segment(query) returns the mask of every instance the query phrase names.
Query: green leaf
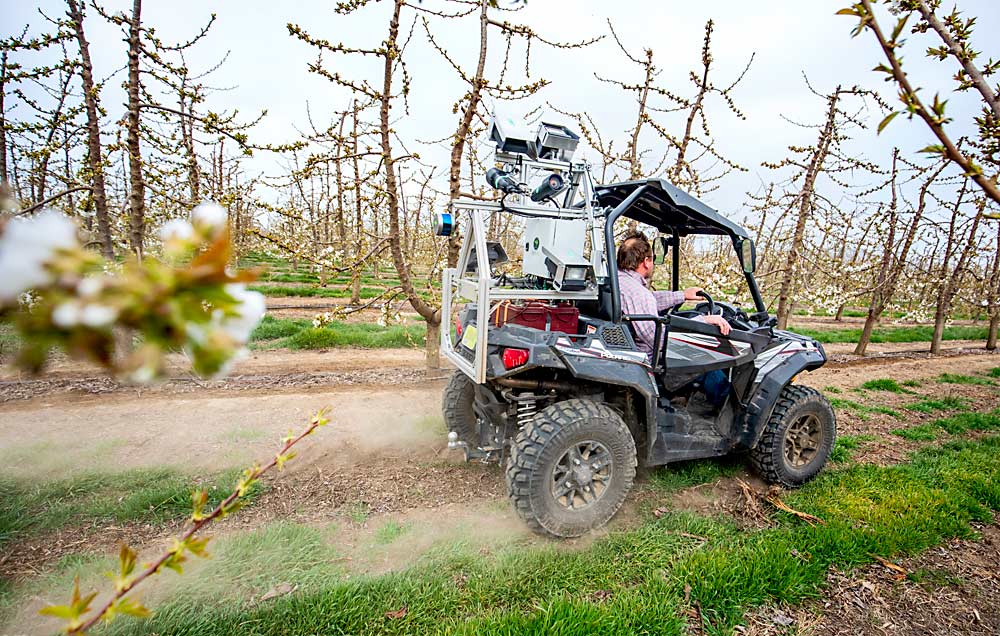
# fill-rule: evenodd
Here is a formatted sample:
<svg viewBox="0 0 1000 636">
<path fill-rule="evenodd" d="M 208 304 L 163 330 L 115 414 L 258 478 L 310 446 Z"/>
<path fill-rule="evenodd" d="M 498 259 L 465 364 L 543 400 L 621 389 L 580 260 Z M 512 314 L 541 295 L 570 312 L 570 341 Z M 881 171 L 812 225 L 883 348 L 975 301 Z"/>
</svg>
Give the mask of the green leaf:
<svg viewBox="0 0 1000 636">
<path fill-rule="evenodd" d="M 192 500 L 192 512 L 191 519 L 194 523 L 205 518 L 203 512 L 208 500 L 207 492 L 203 490 L 193 491 L 191 496 Z"/>
<path fill-rule="evenodd" d="M 857 16 L 858 14 L 857 10 L 853 7 L 846 7 L 848 8 L 843 8 L 837 11 L 834 15 L 842 15 Z"/>
<path fill-rule="evenodd" d="M 76 619 L 78 617 L 70 606 L 62 605 L 48 605 L 39 610 L 39 615 L 47 615 L 71 621 Z"/>
<path fill-rule="evenodd" d="M 933 144 L 925 147 L 917 152 L 923 153 L 936 154 L 946 154 L 946 150 L 944 146 L 939 144 Z"/>
<path fill-rule="evenodd" d="M 909 18 L 911 14 L 906 14 L 898 21 L 892 33 L 891 42 L 895 43 L 902 31 L 905 27 L 905 25 Z"/>
<path fill-rule="evenodd" d="M 883 130 L 895 117 L 901 113 L 901 111 L 894 111 L 887 116 L 882 120 L 878 126 L 877 130 L 877 134 L 880 134 Z"/>
<path fill-rule="evenodd" d="M 140 618 L 147 618 L 152 614 L 146 607 L 128 598 L 122 598 L 113 605 L 112 609 L 117 613 L 128 615 Z"/>
</svg>

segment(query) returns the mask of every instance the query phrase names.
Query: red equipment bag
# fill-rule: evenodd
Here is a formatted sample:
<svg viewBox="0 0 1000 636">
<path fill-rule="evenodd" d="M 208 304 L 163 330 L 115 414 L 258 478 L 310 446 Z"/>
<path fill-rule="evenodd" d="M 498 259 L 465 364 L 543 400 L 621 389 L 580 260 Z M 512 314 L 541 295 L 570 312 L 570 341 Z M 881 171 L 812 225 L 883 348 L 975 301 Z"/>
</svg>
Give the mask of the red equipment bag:
<svg viewBox="0 0 1000 636">
<path fill-rule="evenodd" d="M 508 323 L 516 324 L 546 331 L 557 331 L 569 334 L 577 334 L 579 327 L 579 309 L 568 303 L 550 304 L 539 301 L 527 301 L 522 304 L 515 304 L 510 301 L 505 301 L 497 305 L 490 318 L 491 324 L 498 327 Z"/>
</svg>

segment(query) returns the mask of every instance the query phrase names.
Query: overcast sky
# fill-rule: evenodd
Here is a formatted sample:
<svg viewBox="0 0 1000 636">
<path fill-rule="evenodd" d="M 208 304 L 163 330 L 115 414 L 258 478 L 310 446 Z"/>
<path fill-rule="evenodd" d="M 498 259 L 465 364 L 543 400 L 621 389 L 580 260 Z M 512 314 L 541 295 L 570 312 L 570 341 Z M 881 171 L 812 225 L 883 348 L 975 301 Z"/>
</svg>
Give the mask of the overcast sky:
<svg viewBox="0 0 1000 636">
<path fill-rule="evenodd" d="M 731 175 L 705 200 L 722 210 L 739 215 L 747 192 L 776 177 L 759 163 L 783 158 L 787 146 L 813 144 L 818 131 L 792 125 L 782 117 L 808 124 L 820 123 L 826 104 L 805 87 L 803 72 L 818 91 L 827 92 L 838 84 L 874 87 L 895 103 L 894 92 L 870 69 L 883 59 L 870 34 L 850 38 L 855 19 L 833 15 L 850 0 L 774 0 L 751 2 L 745 0 L 573 2 L 531 0 L 525 9 L 509 17 L 554 40 L 574 41 L 606 34 L 609 17 L 623 41 L 635 54 L 650 46 L 661 71 L 658 85 L 685 96 L 694 91 L 686 73 L 698 66 L 705 22 L 713 18 L 714 83 L 731 83 L 755 52 L 751 69 L 732 97 L 748 118 L 741 122 L 716 97 L 707 111 L 720 152 L 748 168 L 748 173 Z M 145 0 L 144 21 L 166 41 L 189 38 L 213 11 L 219 15 L 215 27 L 188 60 L 193 69 L 209 68 L 228 52 L 228 61 L 212 77 L 211 84 L 231 89 L 212 95 L 208 106 L 215 110 L 238 108 L 249 116 L 266 108 L 268 114 L 251 138 L 258 143 L 291 141 L 306 125 L 306 102 L 318 124 L 329 121 L 332 111 L 345 108 L 350 96 L 323 78 L 309 73 L 306 65 L 316 57 L 312 49 L 288 35 L 286 23 L 295 22 L 317 37 L 361 47 L 375 47 L 385 38 L 390 2 L 372 4 L 351 17 L 334 14 L 331 2 L 239 0 Z M 605 135 L 625 144 L 625 131 L 633 125 L 636 107 L 632 97 L 594 79 L 594 72 L 629 82 L 641 82 L 640 70 L 626 60 L 610 37 L 585 49 L 563 50 L 532 46 L 532 76 L 553 82 L 534 99 L 499 107 L 515 117 L 547 101 L 564 110 L 590 112 Z M 456 127 L 451 105 L 465 90 L 452 70 L 428 44 L 419 26 L 406 55 L 413 82 L 409 117 L 398 107 L 398 130 L 404 139 L 443 139 Z M 972 133 L 971 119 L 976 101 L 950 94 L 954 63 L 932 63 L 922 55 L 928 41 L 914 36 L 905 52 L 907 69 L 929 98 L 935 90 L 949 91 L 953 137 Z M 117 86 L 124 79 L 125 45 L 119 33 L 90 10 L 88 28 L 97 75 L 118 74 L 104 97 L 112 118 L 123 95 Z M 876 110 L 870 114 L 872 130 L 860 131 L 852 147 L 869 158 L 885 163 L 894 144 L 911 153 L 933 141 L 921 122 L 897 118 L 880 137 L 873 130 L 882 115 Z M 478 45 L 477 20 L 432 24 L 454 59 L 473 66 Z M 4 36 L 28 24 L 40 30 L 39 8 L 53 16 L 65 10 L 59 1 L 1 0 Z M 979 18 L 975 43 L 989 47 L 1000 28 L 1000 3 L 996 0 L 961 0 L 958 8 Z M 348 77 L 381 81 L 377 66 L 327 56 L 328 67 Z M 427 161 L 448 169 L 444 147 L 419 149 Z M 262 155 L 253 162 L 254 171 L 275 172 L 274 159 Z M 493 66 L 497 68 L 503 52 L 502 41 L 494 35 Z M 105 2 L 110 11 L 129 10 L 131 2 Z M 404 14 L 404 30 L 408 30 L 415 14 L 411 9 Z M 663 145 L 648 135 L 645 147 Z M 438 8 L 444 3 L 428 0 L 422 6 Z M 516 64 L 522 70 L 510 79 L 523 79 L 523 63 Z M 523 47 L 512 55 L 523 58 Z"/>
</svg>

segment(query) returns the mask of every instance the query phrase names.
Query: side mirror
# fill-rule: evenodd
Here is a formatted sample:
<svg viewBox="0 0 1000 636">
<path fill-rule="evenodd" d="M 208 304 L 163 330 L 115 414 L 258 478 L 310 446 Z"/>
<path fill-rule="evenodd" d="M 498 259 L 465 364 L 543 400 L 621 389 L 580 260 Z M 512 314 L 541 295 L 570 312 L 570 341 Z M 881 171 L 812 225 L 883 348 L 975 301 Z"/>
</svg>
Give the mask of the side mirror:
<svg viewBox="0 0 1000 636">
<path fill-rule="evenodd" d="M 739 254 L 742 268 L 744 273 L 751 274 L 755 272 L 756 266 L 756 259 L 755 244 L 751 239 L 747 238 L 742 240 L 739 247 Z"/>
<path fill-rule="evenodd" d="M 662 236 L 657 236 L 653 242 L 653 255 L 655 264 L 663 264 L 666 260 L 666 255 L 668 254 L 671 243 L 670 237 Z"/>
</svg>

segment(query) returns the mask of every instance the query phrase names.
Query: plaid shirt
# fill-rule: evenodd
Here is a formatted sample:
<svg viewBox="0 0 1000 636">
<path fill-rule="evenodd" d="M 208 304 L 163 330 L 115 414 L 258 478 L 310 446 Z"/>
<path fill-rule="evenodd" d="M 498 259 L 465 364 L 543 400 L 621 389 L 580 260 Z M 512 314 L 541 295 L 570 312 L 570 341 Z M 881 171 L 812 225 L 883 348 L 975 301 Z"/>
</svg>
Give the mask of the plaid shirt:
<svg viewBox="0 0 1000 636">
<path fill-rule="evenodd" d="M 623 315 L 656 315 L 661 311 L 675 305 L 682 304 L 686 299 L 683 291 L 653 291 L 648 288 L 646 279 L 634 270 L 619 270 L 618 274 L 622 311 Z M 650 357 L 657 327 L 653 321 L 638 321 L 632 323 L 637 337 L 636 346 Z"/>
</svg>

